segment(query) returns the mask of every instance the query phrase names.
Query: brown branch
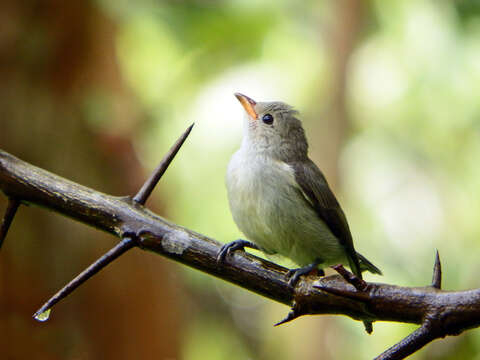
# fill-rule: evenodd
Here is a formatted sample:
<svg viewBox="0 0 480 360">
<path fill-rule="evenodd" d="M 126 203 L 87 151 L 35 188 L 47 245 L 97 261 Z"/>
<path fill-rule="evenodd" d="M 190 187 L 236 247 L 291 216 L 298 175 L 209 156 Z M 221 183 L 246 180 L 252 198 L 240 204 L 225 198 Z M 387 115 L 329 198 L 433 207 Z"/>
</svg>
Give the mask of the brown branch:
<svg viewBox="0 0 480 360">
<path fill-rule="evenodd" d="M 217 264 L 216 257 L 221 245 L 218 241 L 172 223 L 149 211 L 129 197 L 116 197 L 104 194 L 65 179 L 20 160 L 0 149 L 0 188 L 8 197 L 18 199 L 25 203 L 42 206 L 123 238 L 131 236 L 139 247 L 159 254 L 235 284 L 276 301 L 292 306 L 292 311 L 286 321 L 308 314 L 343 314 L 357 320 L 376 321 L 389 321 L 422 324 L 421 328 L 387 351 L 382 359 L 400 359 L 436 338 L 459 334 L 465 330 L 480 326 L 480 289 L 461 291 L 446 291 L 438 289 L 440 282 L 440 263 L 438 259 L 432 286 L 412 288 L 378 283 L 368 283 L 358 290 L 340 276 L 336 275 L 320 278 L 311 276 L 301 279 L 293 291 L 288 284 L 287 269 L 244 252 L 237 252 L 230 256 L 221 264 Z"/>
</svg>

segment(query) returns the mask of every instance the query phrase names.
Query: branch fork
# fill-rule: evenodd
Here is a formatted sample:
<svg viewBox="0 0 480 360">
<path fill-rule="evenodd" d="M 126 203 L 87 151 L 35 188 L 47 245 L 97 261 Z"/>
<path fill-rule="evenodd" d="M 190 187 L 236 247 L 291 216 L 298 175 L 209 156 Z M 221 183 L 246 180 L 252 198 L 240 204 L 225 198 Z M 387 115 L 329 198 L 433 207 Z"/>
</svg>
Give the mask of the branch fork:
<svg viewBox="0 0 480 360">
<path fill-rule="evenodd" d="M 149 230 L 143 229 L 138 232 L 124 231 L 121 235 L 121 241 L 93 263 L 61 289 L 54 295 L 34 313 L 33 318 L 42 322 L 48 320 L 52 307 L 71 293 L 82 284 L 102 269 L 132 248 L 136 246 L 141 246 L 141 237 Z M 194 125 L 192 123 L 173 145 L 164 157 L 160 163 L 138 192 L 133 198 L 129 198 L 136 204 L 143 206 L 183 144 L 192 130 Z M 0 248 L 6 236 L 12 221 L 20 204 L 20 200 L 15 197 L 9 197 L 9 202 L 0 230 Z"/>
</svg>

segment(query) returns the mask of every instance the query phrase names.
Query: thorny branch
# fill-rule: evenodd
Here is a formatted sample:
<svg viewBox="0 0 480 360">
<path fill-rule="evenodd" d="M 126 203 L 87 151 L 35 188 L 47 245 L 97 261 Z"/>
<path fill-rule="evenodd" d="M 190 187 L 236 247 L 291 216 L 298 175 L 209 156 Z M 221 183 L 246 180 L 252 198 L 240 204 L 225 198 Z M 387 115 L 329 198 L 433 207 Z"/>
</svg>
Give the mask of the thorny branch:
<svg viewBox="0 0 480 360">
<path fill-rule="evenodd" d="M 339 274 L 321 278 L 310 276 L 300 280 L 293 290 L 288 286 L 287 269 L 252 255 L 239 251 L 227 257 L 223 263 L 218 263 L 216 259 L 221 244 L 215 240 L 170 222 L 146 209 L 143 205 L 156 184 L 189 134 L 191 126 L 175 144 L 150 178 L 135 197 L 117 197 L 105 194 L 70 181 L 27 163 L 0 149 L 0 188 L 10 200 L 0 230 L 0 245 L 4 239 L 20 203 L 42 206 L 117 236 L 123 240 L 73 280 L 46 303 L 34 316 L 39 320 L 46 320 L 52 306 L 70 293 L 79 285 L 113 260 L 133 247 L 154 252 L 245 288 L 258 294 L 292 307 L 291 313 L 278 324 L 290 321 L 302 315 L 325 314 L 343 314 L 356 320 L 377 321 L 390 321 L 419 324 L 419 328 L 406 338 L 383 353 L 377 359 L 402 359 L 434 340 L 449 335 L 458 335 L 466 330 L 480 326 L 480 289 L 461 291 L 441 291 L 441 271 L 440 260 L 437 251 L 432 284 L 424 287 L 403 287 L 387 284 L 362 282 L 339 265 L 335 268 Z"/>
</svg>

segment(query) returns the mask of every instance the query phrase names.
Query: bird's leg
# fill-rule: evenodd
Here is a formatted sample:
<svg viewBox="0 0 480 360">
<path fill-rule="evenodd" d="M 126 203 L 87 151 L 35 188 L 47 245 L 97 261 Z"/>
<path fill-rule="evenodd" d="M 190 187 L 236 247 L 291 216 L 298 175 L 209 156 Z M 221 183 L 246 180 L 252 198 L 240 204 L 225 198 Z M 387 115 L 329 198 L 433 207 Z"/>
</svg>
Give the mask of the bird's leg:
<svg viewBox="0 0 480 360">
<path fill-rule="evenodd" d="M 237 240 L 231 242 L 223 245 L 217 255 L 217 263 L 221 263 L 224 262 L 226 256 L 230 254 L 232 252 L 238 250 L 242 250 L 246 247 L 254 249 L 259 250 L 259 247 L 255 244 L 249 241 L 241 239 L 237 239 Z"/>
<path fill-rule="evenodd" d="M 304 267 L 300 268 L 290 269 L 287 273 L 286 275 L 289 279 L 288 283 L 291 288 L 293 288 L 296 284 L 300 278 L 300 276 L 312 273 L 313 271 L 317 271 L 319 276 L 324 276 L 325 274 L 323 270 L 324 269 L 318 269 L 317 266 L 323 262 L 321 259 L 317 258 L 314 262 Z"/>
</svg>

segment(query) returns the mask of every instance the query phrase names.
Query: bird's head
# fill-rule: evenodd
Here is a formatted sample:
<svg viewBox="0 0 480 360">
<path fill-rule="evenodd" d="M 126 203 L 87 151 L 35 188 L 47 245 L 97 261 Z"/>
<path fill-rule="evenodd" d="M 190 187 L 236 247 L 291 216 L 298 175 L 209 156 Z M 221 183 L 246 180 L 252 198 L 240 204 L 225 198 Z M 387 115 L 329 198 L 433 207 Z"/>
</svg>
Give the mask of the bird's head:
<svg viewBox="0 0 480 360">
<path fill-rule="evenodd" d="M 301 122 L 296 116 L 299 113 L 289 105 L 282 102 L 257 102 L 245 95 L 236 92 L 235 95 L 243 107 L 246 114 L 245 121 L 243 146 L 247 146 L 249 150 L 264 154 L 284 161 L 299 160 L 307 156 L 308 145 Z"/>
</svg>

